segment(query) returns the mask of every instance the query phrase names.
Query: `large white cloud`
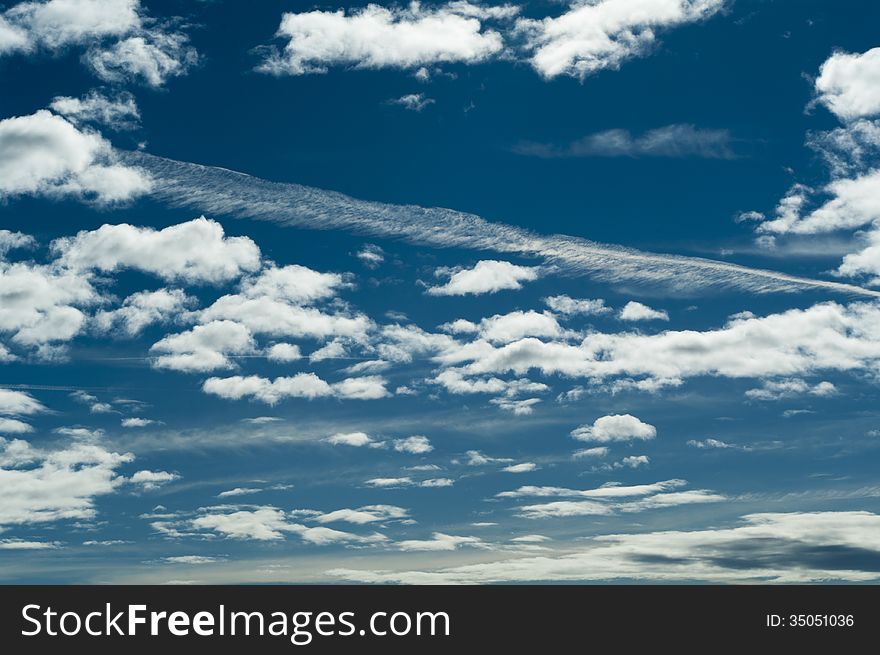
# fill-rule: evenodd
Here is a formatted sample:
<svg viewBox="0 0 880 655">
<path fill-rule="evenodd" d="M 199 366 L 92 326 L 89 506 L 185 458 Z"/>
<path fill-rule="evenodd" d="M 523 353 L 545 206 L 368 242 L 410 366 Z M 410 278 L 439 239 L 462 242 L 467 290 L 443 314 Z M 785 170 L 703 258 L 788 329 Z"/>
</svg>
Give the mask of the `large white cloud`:
<svg viewBox="0 0 880 655">
<path fill-rule="evenodd" d="M 539 277 L 539 268 L 533 267 L 519 266 L 506 261 L 490 260 L 480 260 L 472 268 L 452 271 L 438 270 L 439 274 L 447 273 L 451 276 L 444 285 L 427 288 L 427 293 L 431 295 L 448 296 L 474 295 L 488 293 L 494 293 L 500 290 L 511 289 L 521 289 L 523 281 L 533 281 Z"/>
<path fill-rule="evenodd" d="M 110 331 L 118 327 L 130 336 L 135 336 L 148 326 L 157 323 L 163 323 L 174 318 L 195 302 L 194 298 L 188 296 L 180 289 L 160 289 L 156 291 L 141 291 L 128 296 L 118 308 L 111 310 L 103 310 L 96 313 L 94 317 L 95 324 L 100 331 Z"/>
<path fill-rule="evenodd" d="M 565 74 L 581 78 L 603 69 L 616 69 L 627 59 L 644 54 L 655 42 L 657 32 L 662 29 L 703 20 L 723 8 L 724 0 L 599 0 L 594 2 L 575 2 L 562 16 L 539 19 L 520 19 L 517 24 L 519 31 L 525 34 L 532 66 L 544 77 L 550 78 Z"/>
<path fill-rule="evenodd" d="M 158 230 L 126 224 L 104 225 L 96 230 L 79 232 L 76 236 L 57 239 L 51 246 L 59 256 L 59 264 L 77 270 L 97 270 L 111 272 L 119 269 L 130 268 L 150 273 L 167 280 L 182 280 L 192 283 L 219 283 L 237 278 L 245 272 L 257 270 L 261 264 L 259 247 L 248 237 L 226 237 L 222 225 L 204 217 Z"/>
<path fill-rule="evenodd" d="M 46 110 L 40 110 L 33 114 L 0 120 L 0 150 L 4 153 L 0 163 L 0 197 L 23 195 L 46 195 L 52 197 L 72 196 L 107 203 L 126 201 L 148 192 L 151 187 L 151 179 L 144 170 L 118 163 L 109 142 L 94 132 L 79 129 L 65 119 Z"/>
<path fill-rule="evenodd" d="M 848 120 L 880 114 L 880 48 L 874 48 L 862 53 L 836 52 L 823 63 L 815 83 L 818 100 L 841 119 Z"/>
<path fill-rule="evenodd" d="M 360 68 L 413 68 L 433 63 L 454 62 L 473 63 L 483 61 L 501 51 L 503 47 L 502 37 L 497 31 L 483 28 L 481 19 L 512 17 L 518 10 L 513 7 L 484 8 L 467 2 L 454 2 L 434 7 L 423 6 L 415 2 L 406 7 L 387 7 L 371 4 L 361 9 L 330 11 L 313 11 L 283 14 L 277 37 L 288 40 L 281 53 L 273 51 L 257 69 L 267 73 L 296 75 L 325 72 L 329 66 L 339 65 Z"/>
<path fill-rule="evenodd" d="M 213 321 L 204 325 L 198 325 L 185 332 L 167 336 L 152 346 L 150 351 L 158 355 L 153 362 L 153 367 L 189 372 L 204 372 L 233 367 L 233 363 L 229 356 L 244 355 L 255 351 L 255 343 L 251 334 L 246 327 L 232 321 Z"/>
<path fill-rule="evenodd" d="M 135 80 L 154 86 L 161 86 L 168 78 L 184 74 L 198 61 L 198 54 L 188 43 L 188 38 L 184 33 L 167 31 L 148 16 L 138 0 L 46 0 L 21 2 L 0 14 L 0 55 L 46 51 L 57 53 L 69 47 L 78 46 L 89 48 L 83 58 L 101 79 L 113 82 Z"/>
<path fill-rule="evenodd" d="M 21 440 L 8 441 L 0 439 L 0 496 L 0 525 L 48 522 L 64 519 L 89 519 L 95 515 L 94 503 L 96 498 L 113 492 L 127 480 L 115 472 L 120 466 L 133 460 L 133 455 L 115 453 L 93 444 L 74 443 L 65 448 L 47 451 L 36 449 Z"/>
</svg>

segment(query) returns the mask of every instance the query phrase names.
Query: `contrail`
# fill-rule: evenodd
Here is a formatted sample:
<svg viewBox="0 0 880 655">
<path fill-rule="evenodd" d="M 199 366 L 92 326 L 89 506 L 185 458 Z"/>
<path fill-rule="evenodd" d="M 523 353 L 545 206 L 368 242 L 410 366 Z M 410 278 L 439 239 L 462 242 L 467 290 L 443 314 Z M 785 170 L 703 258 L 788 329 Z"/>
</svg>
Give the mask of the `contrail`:
<svg viewBox="0 0 880 655">
<path fill-rule="evenodd" d="M 402 240 L 415 245 L 443 248 L 457 247 L 544 259 L 545 263 L 571 275 L 586 275 L 604 282 L 662 284 L 675 291 L 686 293 L 709 288 L 728 288 L 757 293 L 825 290 L 856 296 L 880 297 L 880 292 L 849 284 L 801 277 L 702 258 L 652 253 L 565 235 L 542 235 L 519 227 L 488 221 L 476 215 L 443 208 L 427 208 L 411 205 L 398 205 L 359 200 L 340 193 L 289 183 L 276 183 L 226 169 L 172 160 L 140 152 L 125 152 L 120 154 L 127 163 L 145 168 L 154 179 L 153 197 L 172 206 L 191 209 L 208 215 L 261 220 L 310 229 L 345 230 L 361 235 Z"/>
</svg>

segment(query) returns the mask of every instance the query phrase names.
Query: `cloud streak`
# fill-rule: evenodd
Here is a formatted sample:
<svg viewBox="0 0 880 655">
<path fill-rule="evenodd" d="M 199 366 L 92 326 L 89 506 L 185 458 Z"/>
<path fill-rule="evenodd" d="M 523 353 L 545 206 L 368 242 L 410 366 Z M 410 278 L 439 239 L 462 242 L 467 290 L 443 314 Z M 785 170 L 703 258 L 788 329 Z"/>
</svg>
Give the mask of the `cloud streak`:
<svg viewBox="0 0 880 655">
<path fill-rule="evenodd" d="M 652 253 L 565 235 L 544 235 L 451 209 L 389 204 L 359 200 L 340 193 L 294 184 L 272 182 L 226 169 L 172 160 L 138 152 L 122 153 L 123 160 L 147 170 L 153 178 L 153 197 L 173 207 L 193 209 L 211 215 L 270 221 L 298 228 L 350 231 L 361 235 L 403 240 L 414 245 L 442 248 L 458 247 L 543 260 L 562 274 L 577 276 L 586 275 L 603 282 L 654 285 L 682 293 L 722 288 L 758 293 L 805 291 L 827 291 L 856 296 L 880 297 L 880 292 L 838 282 L 808 278 L 701 258 Z"/>
</svg>

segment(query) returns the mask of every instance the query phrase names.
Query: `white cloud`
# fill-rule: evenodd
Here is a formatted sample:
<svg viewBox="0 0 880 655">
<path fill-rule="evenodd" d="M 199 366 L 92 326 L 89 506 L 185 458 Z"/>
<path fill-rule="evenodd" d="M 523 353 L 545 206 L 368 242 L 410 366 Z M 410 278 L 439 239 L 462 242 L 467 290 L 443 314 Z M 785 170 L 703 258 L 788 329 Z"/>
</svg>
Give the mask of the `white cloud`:
<svg viewBox="0 0 880 655">
<path fill-rule="evenodd" d="M 699 128 L 689 124 L 673 124 L 647 131 L 637 136 L 624 129 L 612 129 L 592 134 L 561 147 L 553 144 L 525 141 L 514 146 L 513 150 L 516 154 L 546 158 L 585 157 L 663 157 L 674 158 L 697 157 L 711 159 L 735 159 L 736 155 L 731 146 L 732 136 L 728 130 Z"/>
<path fill-rule="evenodd" d="M 526 46 L 531 52 L 531 65 L 547 79 L 564 74 L 582 78 L 603 69 L 617 69 L 625 60 L 644 54 L 655 42 L 657 32 L 663 29 L 700 21 L 714 14 L 724 5 L 724 0 L 599 0 L 595 2 L 573 4 L 562 16 L 539 19 L 520 19 L 516 26 L 526 37 Z"/>
<path fill-rule="evenodd" d="M 0 486 L 3 490 L 3 501 L 0 505 L 0 525 L 49 522 L 65 519 L 91 519 L 95 514 L 94 503 L 96 498 L 114 492 L 126 479 L 116 473 L 117 468 L 133 460 L 133 455 L 110 452 L 98 446 L 86 443 L 74 443 L 65 448 L 47 451 L 35 448 L 21 440 L 8 441 L 0 439 Z"/>
<path fill-rule="evenodd" d="M 96 312 L 93 319 L 96 327 L 101 331 L 108 332 L 119 326 L 127 336 L 137 336 L 148 326 L 159 323 L 165 323 L 180 315 L 184 310 L 195 303 L 196 299 L 187 295 L 181 289 L 160 289 L 156 291 L 141 291 L 128 296 L 118 308 L 111 310 L 103 310 Z"/>
<path fill-rule="evenodd" d="M 136 417 L 129 417 L 121 420 L 121 426 L 125 428 L 133 428 L 146 427 L 158 423 L 154 420 Z"/>
<path fill-rule="evenodd" d="M 204 372 L 235 367 L 229 356 L 252 353 L 255 349 L 255 344 L 252 336 L 247 328 L 232 321 L 213 321 L 207 324 L 195 326 L 189 331 L 167 336 L 151 346 L 150 352 L 159 354 L 152 362 L 153 367 L 188 372 Z"/>
<path fill-rule="evenodd" d="M 399 477 L 397 478 L 375 478 L 367 480 L 363 483 L 369 486 L 383 488 L 389 488 L 409 486 L 413 484 L 411 477 Z"/>
<path fill-rule="evenodd" d="M 687 445 L 700 449 L 725 449 L 736 448 L 732 444 L 713 438 L 709 438 L 704 440 L 688 440 Z"/>
<path fill-rule="evenodd" d="M 283 539 L 283 532 L 289 531 L 291 527 L 282 511 L 277 509 L 268 507 L 255 510 L 244 510 L 223 514 L 209 514 L 192 519 L 193 528 L 213 530 L 231 538 L 261 540 L 276 540 Z"/>
<path fill-rule="evenodd" d="M 48 411 L 42 403 L 26 392 L 0 388 L 0 415 L 11 416 L 32 415 Z"/>
<path fill-rule="evenodd" d="M 235 488 L 223 491 L 217 494 L 217 498 L 237 497 L 259 493 L 263 490 L 259 488 L 251 488 L 235 487 Z"/>
<path fill-rule="evenodd" d="M 369 505 L 355 509 L 341 509 L 317 516 L 313 519 L 321 524 L 340 521 L 361 525 L 376 522 L 408 518 L 409 514 L 406 509 L 391 505 Z"/>
<path fill-rule="evenodd" d="M 299 304 L 310 304 L 323 299 L 331 298 L 346 285 L 344 276 L 336 273 L 323 273 L 304 266 L 294 264 L 281 267 L 270 265 L 264 269 L 255 277 L 245 278 L 241 284 L 241 294 L 248 298 L 256 298 L 267 297 L 272 299 L 289 301 Z"/>
<path fill-rule="evenodd" d="M 359 68 L 414 68 L 429 64 L 445 62 L 476 63 L 487 59 L 503 49 L 501 34 L 491 29 L 483 29 L 481 19 L 493 17 L 502 18 L 513 16 L 516 8 L 506 7 L 492 16 L 482 7 L 465 2 L 454 2 L 435 7 L 424 7 L 417 2 L 401 8 L 387 8 L 372 4 L 361 9 L 330 11 L 315 11 L 283 14 L 277 37 L 289 40 L 281 53 L 272 49 L 258 69 L 264 73 L 297 75 L 326 72 L 329 66 L 347 66 Z"/>
<path fill-rule="evenodd" d="M 418 486 L 425 488 L 437 488 L 453 486 L 454 484 L 454 480 L 447 478 L 434 478 L 430 479 L 426 479 L 420 482 Z"/>
<path fill-rule="evenodd" d="M 508 398 L 495 398 L 488 401 L 501 409 L 510 412 L 517 416 L 522 416 L 531 415 L 534 411 L 534 406 L 542 402 L 541 399 L 535 398 L 516 400 L 512 400 Z"/>
<path fill-rule="evenodd" d="M 106 48 L 94 48 L 87 53 L 85 59 L 99 78 L 109 82 L 141 82 L 153 87 L 161 87 L 171 78 L 187 74 L 200 60 L 197 51 L 188 44 L 189 40 L 185 34 L 164 32 L 156 29 L 150 29 L 119 41 Z"/>
<path fill-rule="evenodd" d="M 406 540 L 397 542 L 396 546 L 401 550 L 406 551 L 451 551 L 456 550 L 461 546 L 469 546 L 484 547 L 485 545 L 480 538 L 469 536 L 461 536 L 451 535 L 439 532 L 434 532 L 431 539 L 427 540 Z"/>
<path fill-rule="evenodd" d="M 373 244 L 365 244 L 361 250 L 356 253 L 356 257 L 368 268 L 373 269 L 378 268 L 385 260 L 385 252 L 380 246 Z"/>
<path fill-rule="evenodd" d="M 495 315 L 481 320 L 479 327 L 479 337 L 494 343 L 508 343 L 528 336 L 553 338 L 562 336 L 564 332 L 554 316 L 548 312 L 539 313 L 532 310 L 527 311 L 516 311 L 503 315 Z"/>
<path fill-rule="evenodd" d="M 81 231 L 76 236 L 57 239 L 52 244 L 53 251 L 58 255 L 60 264 L 78 270 L 96 270 L 108 272 L 130 268 L 153 274 L 165 280 L 182 280 L 192 283 L 218 283 L 233 280 L 245 272 L 257 270 L 260 265 L 260 250 L 249 237 L 226 237 L 222 225 L 214 221 L 201 217 L 159 230 L 148 227 L 138 227 L 127 224 L 105 225 L 94 231 Z"/>
<path fill-rule="evenodd" d="M 605 301 L 602 299 L 575 299 L 565 295 L 558 295 L 545 298 L 543 300 L 552 311 L 563 316 L 578 315 L 600 315 L 610 313 L 611 309 L 605 306 Z"/>
<path fill-rule="evenodd" d="M 474 295 L 488 293 L 494 293 L 501 290 L 511 289 L 516 290 L 522 288 L 522 282 L 536 280 L 539 276 L 539 268 L 533 267 L 519 266 L 506 261 L 490 260 L 481 260 L 475 264 L 474 268 L 451 271 L 448 282 L 440 286 L 427 288 L 427 293 L 431 295 L 449 296 Z"/>
<path fill-rule="evenodd" d="M 251 397 L 271 405 L 287 398 L 304 398 L 335 397 L 343 399 L 352 399 L 369 400 L 382 398 L 390 395 L 385 387 L 386 380 L 378 376 L 368 376 L 357 378 L 349 378 L 330 385 L 313 373 L 299 373 L 290 377 L 279 377 L 272 380 L 254 375 L 245 377 L 237 376 L 226 378 L 211 377 L 202 386 L 203 391 L 226 399 L 237 400 L 246 397 Z"/>
<path fill-rule="evenodd" d="M 749 514 L 743 517 L 739 525 L 690 531 L 683 530 L 603 535 L 593 538 L 579 551 L 532 557 L 515 558 L 421 571 L 360 571 L 349 569 L 330 572 L 346 579 L 372 583 L 444 584 L 465 584 L 542 581 L 634 580 L 675 582 L 754 583 L 826 583 L 830 581 L 869 582 L 878 580 L 878 573 L 865 565 L 865 557 L 880 553 L 880 516 L 866 511 Z M 841 556 L 832 563 L 816 556 L 816 552 L 839 552 Z"/>
<path fill-rule="evenodd" d="M 603 443 L 610 442 L 640 440 L 648 440 L 656 437 L 656 428 L 629 414 L 613 415 L 600 417 L 591 425 L 582 425 L 571 432 L 571 436 L 577 440 L 598 442 Z"/>
<path fill-rule="evenodd" d="M 392 443 L 395 451 L 411 454 L 425 454 L 435 450 L 427 436 L 415 435 L 402 439 L 397 439 Z"/>
<path fill-rule="evenodd" d="M 268 348 L 266 352 L 267 358 L 272 361 L 281 362 L 289 362 L 298 360 L 302 358 L 300 348 L 296 344 L 282 343 L 277 343 Z"/>
<path fill-rule="evenodd" d="M 25 434 L 33 431 L 33 427 L 25 422 L 15 419 L 0 417 L 0 434 Z"/>
<path fill-rule="evenodd" d="M 836 52 L 823 63 L 815 83 L 818 101 L 823 104 L 839 118 L 848 120 L 880 114 L 880 48 L 873 48 L 863 53 L 857 54 L 842 52 Z"/>
<path fill-rule="evenodd" d="M 626 467 L 634 469 L 649 465 L 650 459 L 644 455 L 637 456 L 628 456 L 623 458 L 618 464 L 622 467 Z"/>
<path fill-rule="evenodd" d="M 4 229 L 0 229 L 0 258 L 5 257 L 10 250 L 21 248 L 32 248 L 36 245 L 36 241 L 32 236 L 19 232 L 14 232 Z"/>
<path fill-rule="evenodd" d="M 880 218 L 872 229 L 864 235 L 866 243 L 865 247 L 859 251 L 846 255 L 836 272 L 843 276 L 850 277 L 869 276 L 868 283 L 873 286 L 880 286 Z"/>
<path fill-rule="evenodd" d="M 764 381 L 761 388 L 750 389 L 745 392 L 746 396 L 753 400 L 772 401 L 806 395 L 811 395 L 819 397 L 826 397 L 835 395 L 838 391 L 832 383 L 825 381 L 811 385 L 801 379 L 791 378 L 778 380 L 768 380 Z"/>
<path fill-rule="evenodd" d="M 330 359 L 339 359 L 347 357 L 348 353 L 345 346 L 341 340 L 333 340 L 320 348 L 312 352 L 309 356 L 310 362 L 318 362 Z"/>
<path fill-rule="evenodd" d="M 52 111 L 64 117 L 69 121 L 77 125 L 91 123 L 102 124 L 116 130 L 129 130 L 138 127 L 140 119 L 140 113 L 133 95 L 127 92 L 120 92 L 111 97 L 103 94 L 93 89 L 86 95 L 80 98 L 65 96 L 58 96 L 53 99 L 50 105 Z"/>
<path fill-rule="evenodd" d="M 128 481 L 132 484 L 141 486 L 145 491 L 154 490 L 170 482 L 180 479 L 179 474 L 163 471 L 158 471 L 142 470 L 134 473 Z"/>
<path fill-rule="evenodd" d="M 636 301 L 629 301 L 619 313 L 620 320 L 629 321 L 636 321 L 655 320 L 668 321 L 669 317 L 667 312 L 662 310 L 657 310 Z"/>
<path fill-rule="evenodd" d="M 118 163 L 110 143 L 95 132 L 79 129 L 63 118 L 43 109 L 30 115 L 13 117 L 0 120 L 0 149 L 5 153 L 0 163 L 0 198 L 21 195 L 69 196 L 109 203 L 127 201 L 150 191 L 153 182 L 144 170 Z"/>
<path fill-rule="evenodd" d="M 351 433 L 338 433 L 326 438 L 325 441 L 333 445 L 344 445 L 356 447 L 370 446 L 378 443 L 367 434 L 363 432 L 353 432 Z"/>
<path fill-rule="evenodd" d="M 575 459 L 588 458 L 601 458 L 607 456 L 611 450 L 607 447 L 591 447 L 593 448 L 580 449 L 572 453 L 572 457 Z"/>
<path fill-rule="evenodd" d="M 416 112 L 420 112 L 430 105 L 436 102 L 433 98 L 428 98 L 422 93 L 415 93 L 413 94 L 408 94 L 386 101 L 391 105 L 398 105 L 408 110 Z"/>
<path fill-rule="evenodd" d="M 467 464 L 470 466 L 480 466 L 495 463 L 507 463 L 513 461 L 508 458 L 497 458 L 486 455 L 476 450 L 469 450 L 466 454 L 468 458 Z"/>
<path fill-rule="evenodd" d="M 504 472 L 513 473 L 525 473 L 534 471 L 538 468 L 536 464 L 532 462 L 522 462 L 524 463 L 515 464 L 507 466 L 502 469 Z"/>
</svg>

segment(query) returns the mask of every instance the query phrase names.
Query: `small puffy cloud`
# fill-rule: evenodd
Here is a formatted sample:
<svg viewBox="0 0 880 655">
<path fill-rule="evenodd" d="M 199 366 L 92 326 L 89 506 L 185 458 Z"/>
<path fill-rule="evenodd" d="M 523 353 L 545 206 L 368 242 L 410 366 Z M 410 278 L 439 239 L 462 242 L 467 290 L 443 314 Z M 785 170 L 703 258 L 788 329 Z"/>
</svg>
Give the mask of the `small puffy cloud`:
<svg viewBox="0 0 880 655">
<path fill-rule="evenodd" d="M 441 273 L 446 272 L 450 274 L 449 280 L 445 284 L 427 289 L 428 295 L 451 296 L 476 295 L 510 289 L 515 290 L 522 288 L 522 282 L 535 280 L 540 276 L 538 267 L 519 266 L 506 261 L 490 260 L 480 260 L 474 267 L 450 272 L 442 269 L 437 272 Z"/>
<path fill-rule="evenodd" d="M 365 244 L 361 250 L 356 253 L 356 257 L 368 268 L 373 269 L 378 268 L 385 260 L 385 255 L 384 251 L 380 246 L 373 244 Z"/>
<path fill-rule="evenodd" d="M 190 372 L 204 372 L 233 367 L 230 356 L 250 353 L 255 350 L 255 344 L 252 336 L 247 328 L 232 321 L 213 321 L 205 325 L 198 325 L 185 332 L 167 336 L 152 346 L 149 351 L 157 355 L 151 364 L 156 368 Z"/>
<path fill-rule="evenodd" d="M 639 440 L 649 440 L 656 437 L 656 428 L 629 414 L 613 415 L 600 417 L 591 425 L 583 425 L 570 432 L 573 438 L 583 441 L 592 441 L 600 443 Z"/>
<path fill-rule="evenodd" d="M 337 273 L 324 273 L 299 265 L 294 264 L 281 267 L 271 265 L 261 271 L 258 276 L 245 278 L 241 284 L 241 294 L 245 297 L 254 299 L 262 297 L 293 302 L 299 304 L 310 304 L 323 299 L 331 298 L 346 285 L 344 276 Z"/>
<path fill-rule="evenodd" d="M 372 3 L 361 9 L 330 11 L 313 11 L 283 14 L 277 37 L 288 41 L 281 52 L 271 48 L 257 70 L 277 75 L 297 75 L 326 72 L 329 66 L 345 66 L 359 68 L 415 68 L 430 64 L 445 62 L 475 63 L 483 61 L 500 52 L 504 46 L 499 32 L 483 28 L 481 19 L 510 17 L 518 11 L 512 7 L 485 8 L 468 2 L 451 2 L 444 5 L 429 7 L 414 3 L 406 7 L 383 7 Z"/>
<path fill-rule="evenodd" d="M 640 455 L 638 456 L 628 456 L 623 458 L 618 464 L 621 466 L 635 469 L 638 468 L 649 465 L 650 461 L 648 457 L 644 455 Z"/>
<path fill-rule="evenodd" d="M 745 392 L 746 397 L 753 400 L 770 401 L 806 395 L 821 397 L 827 397 L 835 395 L 837 391 L 836 387 L 830 382 L 824 381 L 812 386 L 802 379 L 792 378 L 777 380 L 767 380 L 763 382 L 762 387 L 750 389 Z"/>
<path fill-rule="evenodd" d="M 105 203 L 124 202 L 148 192 L 151 188 L 151 180 L 145 171 L 118 163 L 110 143 L 96 132 L 81 130 L 63 118 L 43 109 L 32 114 L 0 120 L 0 150 L 5 154 L 0 161 L 0 198 L 22 195 L 43 195 L 51 197 L 73 197 Z"/>
<path fill-rule="evenodd" d="M 451 535 L 439 532 L 433 532 L 431 539 L 425 540 L 406 540 L 398 542 L 396 545 L 400 550 L 407 551 L 451 551 L 456 550 L 461 546 L 471 546 L 484 547 L 485 545 L 480 538 L 469 536 L 461 536 Z"/>
<path fill-rule="evenodd" d="M 702 440 L 689 440 L 686 445 L 699 449 L 727 449 L 736 448 L 732 444 L 713 438 L 709 438 Z"/>
<path fill-rule="evenodd" d="M 256 494 L 262 492 L 261 488 L 255 488 L 237 487 L 235 488 L 223 491 L 217 494 L 218 498 L 237 497 Z"/>
<path fill-rule="evenodd" d="M 295 344 L 283 343 L 279 343 L 273 345 L 267 349 L 266 354 L 267 358 L 271 361 L 280 362 L 289 362 L 298 360 L 302 358 L 300 348 Z"/>
<path fill-rule="evenodd" d="M 840 119 L 847 120 L 872 116 L 880 113 L 880 48 L 874 48 L 862 53 L 836 52 L 822 64 L 819 75 L 815 81 L 816 98 Z"/>
<path fill-rule="evenodd" d="M 154 490 L 170 482 L 180 479 L 179 474 L 163 471 L 157 471 L 144 470 L 135 472 L 128 481 L 132 484 L 141 486 L 145 491 Z"/>
<path fill-rule="evenodd" d="M 543 299 L 544 303 L 554 312 L 563 316 L 578 315 L 600 315 L 610 313 L 611 309 L 606 306 L 604 299 L 575 299 L 565 295 L 558 295 L 549 297 Z"/>
<path fill-rule="evenodd" d="M 387 488 L 391 488 L 409 486 L 413 484 L 412 478 L 408 477 L 399 477 L 395 478 L 375 478 L 367 480 L 363 483 L 372 487 Z"/>
<path fill-rule="evenodd" d="M 507 463 L 513 461 L 508 458 L 497 458 L 486 455 L 479 451 L 475 450 L 471 450 L 466 453 L 468 458 L 467 463 L 470 466 L 480 466 L 495 463 Z"/>
<path fill-rule="evenodd" d="M 536 464 L 532 462 L 526 462 L 507 466 L 502 469 L 504 472 L 513 473 L 523 473 L 535 471 L 538 468 Z"/>
<path fill-rule="evenodd" d="M 355 447 L 371 446 L 378 443 L 367 434 L 363 432 L 353 432 L 351 433 L 338 433 L 326 438 L 325 441 L 332 445 L 343 445 Z"/>
<path fill-rule="evenodd" d="M 839 275 L 847 277 L 868 277 L 867 283 L 873 286 L 880 286 L 880 218 L 873 229 L 864 234 L 865 245 L 862 249 L 846 255 L 837 271 Z"/>
<path fill-rule="evenodd" d="M 415 435 L 402 439 L 397 439 L 392 443 L 395 451 L 411 454 L 425 454 L 435 450 L 427 436 Z"/>
<path fill-rule="evenodd" d="M 534 406 L 540 403 L 542 399 L 534 398 L 515 400 L 508 398 L 492 398 L 489 402 L 497 406 L 501 409 L 512 413 L 516 416 L 522 416 L 531 415 L 534 411 Z"/>
<path fill-rule="evenodd" d="M 185 34 L 177 32 L 167 32 L 157 29 L 148 29 L 103 48 L 93 48 L 87 53 L 85 60 L 99 78 L 108 82 L 118 83 L 127 82 L 139 82 L 155 88 L 162 86 L 171 78 L 185 75 L 199 62 L 198 52 L 189 45 L 189 38 Z"/>
<path fill-rule="evenodd" d="M 453 486 L 454 484 L 454 480 L 447 478 L 434 478 L 428 479 L 419 482 L 419 486 L 423 488 L 439 488 Z"/>
<path fill-rule="evenodd" d="M 92 90 L 86 95 L 80 98 L 65 96 L 56 96 L 49 105 L 53 112 L 64 117 L 69 121 L 77 125 L 94 123 L 106 126 L 116 130 L 130 130 L 138 127 L 140 119 L 140 113 L 134 97 L 130 92 L 120 92 L 113 96 L 109 96 L 101 93 L 96 90 Z"/>
<path fill-rule="evenodd" d="M 347 357 L 347 351 L 342 341 L 338 340 L 333 340 L 320 348 L 312 352 L 309 356 L 310 362 L 318 362 L 330 359 L 338 359 Z"/>
<path fill-rule="evenodd" d="M 415 93 L 413 94 L 408 94 L 387 101 L 387 104 L 401 106 L 409 111 L 420 112 L 427 107 L 436 102 L 434 99 L 426 97 L 423 93 Z"/>
<path fill-rule="evenodd" d="M 227 513 L 210 513 L 191 520 L 192 528 L 213 530 L 225 536 L 236 539 L 250 539 L 262 541 L 283 539 L 283 533 L 290 530 L 291 526 L 283 512 L 275 508 L 264 507 L 254 510 L 244 510 Z"/>
<path fill-rule="evenodd" d="M 136 417 L 129 417 L 121 420 L 121 426 L 125 428 L 135 428 L 146 427 L 158 423 L 154 420 Z"/>
<path fill-rule="evenodd" d="M 601 458 L 605 457 L 609 454 L 610 450 L 608 447 L 591 447 L 593 448 L 580 449 L 572 453 L 572 457 L 575 459 L 594 458 Z"/>
<path fill-rule="evenodd" d="M 699 128 L 688 124 L 673 124 L 635 135 L 624 129 L 612 129 L 592 134 L 563 146 L 532 142 L 522 142 L 513 147 L 513 152 L 522 155 L 547 158 L 586 157 L 643 157 L 733 159 L 736 155 L 731 146 L 732 137 L 728 130 Z"/>
<path fill-rule="evenodd" d="M 663 310 L 656 310 L 644 304 L 634 301 L 629 301 L 622 309 L 619 314 L 619 319 L 625 321 L 638 321 L 655 320 L 668 321 L 669 317 L 667 312 Z"/>
<path fill-rule="evenodd" d="M 360 525 L 384 521 L 403 519 L 409 516 L 408 510 L 400 507 L 391 505 L 369 505 L 355 509 L 342 509 L 315 516 L 313 520 L 322 524 L 340 521 Z"/>
<path fill-rule="evenodd" d="M 508 343 L 529 336 L 551 338 L 562 337 L 564 332 L 554 316 L 548 312 L 539 313 L 532 310 L 526 311 L 515 311 L 502 315 L 496 315 L 482 319 L 479 325 L 479 336 L 488 341 L 496 343 Z"/>
<path fill-rule="evenodd" d="M 333 397 L 344 399 L 372 400 L 386 397 L 390 394 L 385 387 L 386 380 L 379 376 L 367 376 L 356 378 L 348 378 L 333 384 L 328 383 L 313 373 L 300 373 L 290 377 L 279 377 L 272 380 L 258 376 L 235 376 L 227 378 L 211 377 L 202 386 L 203 391 L 226 399 L 237 400 L 247 397 L 251 397 L 271 405 L 287 398 L 302 398 L 311 399 L 323 397 Z"/>
<path fill-rule="evenodd" d="M 175 318 L 196 302 L 195 298 L 188 296 L 181 289 L 161 289 L 156 291 L 141 291 L 128 296 L 117 309 L 97 311 L 93 318 L 95 326 L 102 332 L 110 332 L 118 327 L 129 336 L 137 336 L 147 327 L 154 324 L 165 323 Z"/>
<path fill-rule="evenodd" d="M 58 264 L 77 270 L 96 270 L 108 272 L 129 268 L 152 274 L 166 280 L 181 280 L 192 283 L 222 283 L 239 277 L 245 272 L 257 270 L 260 266 L 260 250 L 249 237 L 227 237 L 221 225 L 215 221 L 201 217 L 159 230 L 126 224 L 104 225 L 96 230 L 79 232 L 76 236 L 57 239 L 52 244 L 52 249 L 59 257 Z"/>
<path fill-rule="evenodd" d="M 546 78 L 567 75 L 582 78 L 604 69 L 617 69 L 628 59 L 645 54 L 654 45 L 658 31 L 707 19 L 724 6 L 724 0 L 662 0 L 645 3 L 635 3 L 630 0 L 601 0 L 596 2 L 574 3 L 560 16 L 538 19 L 524 18 L 517 21 L 517 29 L 524 35 L 532 66 Z"/>
</svg>

